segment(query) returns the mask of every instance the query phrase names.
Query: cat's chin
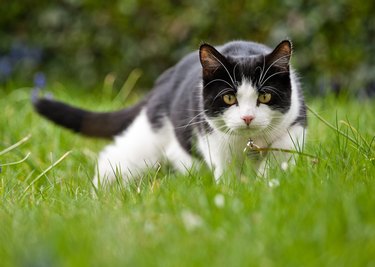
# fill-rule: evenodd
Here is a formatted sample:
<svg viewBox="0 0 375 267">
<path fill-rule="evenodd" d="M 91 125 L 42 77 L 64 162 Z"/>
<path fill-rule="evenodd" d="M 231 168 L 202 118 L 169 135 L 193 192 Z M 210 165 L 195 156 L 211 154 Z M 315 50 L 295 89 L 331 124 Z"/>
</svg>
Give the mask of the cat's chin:
<svg viewBox="0 0 375 267">
<path fill-rule="evenodd" d="M 231 132 L 233 135 L 245 137 L 254 136 L 256 136 L 262 133 L 263 129 L 262 129 L 255 127 L 238 127 L 240 128 L 233 129 Z"/>
</svg>

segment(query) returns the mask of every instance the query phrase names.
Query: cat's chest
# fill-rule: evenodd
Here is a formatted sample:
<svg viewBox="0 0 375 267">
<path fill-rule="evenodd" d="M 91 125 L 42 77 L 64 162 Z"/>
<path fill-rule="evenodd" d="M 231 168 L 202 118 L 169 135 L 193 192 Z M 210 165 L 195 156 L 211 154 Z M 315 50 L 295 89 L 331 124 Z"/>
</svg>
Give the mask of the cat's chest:
<svg viewBox="0 0 375 267">
<path fill-rule="evenodd" d="M 198 141 L 200 149 L 203 154 L 210 154 L 209 157 L 219 157 L 224 158 L 227 160 L 234 157 L 237 158 L 243 158 L 246 153 L 244 152 L 247 145 L 250 139 L 256 144 L 260 147 L 267 147 L 268 145 L 264 138 L 260 137 L 251 137 L 251 135 L 235 135 L 227 134 L 220 132 L 213 132 L 206 135 L 202 135 L 198 137 Z"/>
</svg>

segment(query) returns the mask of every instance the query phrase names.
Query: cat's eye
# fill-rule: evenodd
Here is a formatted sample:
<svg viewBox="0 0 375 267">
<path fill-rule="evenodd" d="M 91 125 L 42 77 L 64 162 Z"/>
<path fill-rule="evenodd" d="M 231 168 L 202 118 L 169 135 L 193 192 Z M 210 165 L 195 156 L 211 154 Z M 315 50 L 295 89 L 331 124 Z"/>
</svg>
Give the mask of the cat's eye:
<svg viewBox="0 0 375 267">
<path fill-rule="evenodd" d="M 232 94 L 227 94 L 223 96 L 223 100 L 227 105 L 231 105 L 235 104 L 237 100 L 236 101 L 236 96 L 235 96 Z"/>
<path fill-rule="evenodd" d="M 269 93 L 263 93 L 258 96 L 258 100 L 259 102 L 264 104 L 268 103 L 271 99 L 271 94 Z"/>
</svg>

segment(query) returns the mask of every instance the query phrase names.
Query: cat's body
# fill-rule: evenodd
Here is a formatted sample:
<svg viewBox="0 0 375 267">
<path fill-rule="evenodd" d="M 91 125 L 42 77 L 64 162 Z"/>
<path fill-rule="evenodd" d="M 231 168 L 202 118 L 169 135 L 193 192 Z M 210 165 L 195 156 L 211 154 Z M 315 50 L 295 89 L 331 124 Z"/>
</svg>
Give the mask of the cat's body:
<svg viewBox="0 0 375 267">
<path fill-rule="evenodd" d="M 299 84 L 295 75 L 289 64 L 291 52 L 291 45 L 289 41 L 284 41 L 274 50 L 258 43 L 238 41 L 229 43 L 216 49 L 208 45 L 202 45 L 199 51 L 187 55 L 178 64 L 164 72 L 156 82 L 154 88 L 141 102 L 130 108 L 111 113 L 97 113 L 85 111 L 48 99 L 34 99 L 34 104 L 38 112 L 58 124 L 90 136 L 105 137 L 114 137 L 114 143 L 108 146 L 100 153 L 95 183 L 112 181 L 118 173 L 126 180 L 135 177 L 164 160 L 168 160 L 178 171 L 187 172 L 194 164 L 194 155 L 201 156 L 214 172 L 215 178 L 219 179 L 229 165 L 241 167 L 247 156 L 242 152 L 250 137 L 256 145 L 265 148 L 270 147 L 294 150 L 303 146 L 306 123 L 305 106 Z M 281 162 L 289 160 L 289 155 L 280 153 Z M 265 163 L 257 162 L 262 173 L 265 169 Z"/>
</svg>

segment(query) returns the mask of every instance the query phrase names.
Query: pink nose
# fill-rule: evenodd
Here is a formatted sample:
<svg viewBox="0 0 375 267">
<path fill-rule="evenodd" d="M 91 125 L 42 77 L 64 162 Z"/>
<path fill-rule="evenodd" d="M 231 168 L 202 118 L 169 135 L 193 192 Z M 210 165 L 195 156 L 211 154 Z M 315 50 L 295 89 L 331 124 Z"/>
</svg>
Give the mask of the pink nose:
<svg viewBox="0 0 375 267">
<path fill-rule="evenodd" d="M 249 115 L 245 115 L 240 118 L 243 120 L 248 126 L 254 118 L 254 116 Z"/>
</svg>

